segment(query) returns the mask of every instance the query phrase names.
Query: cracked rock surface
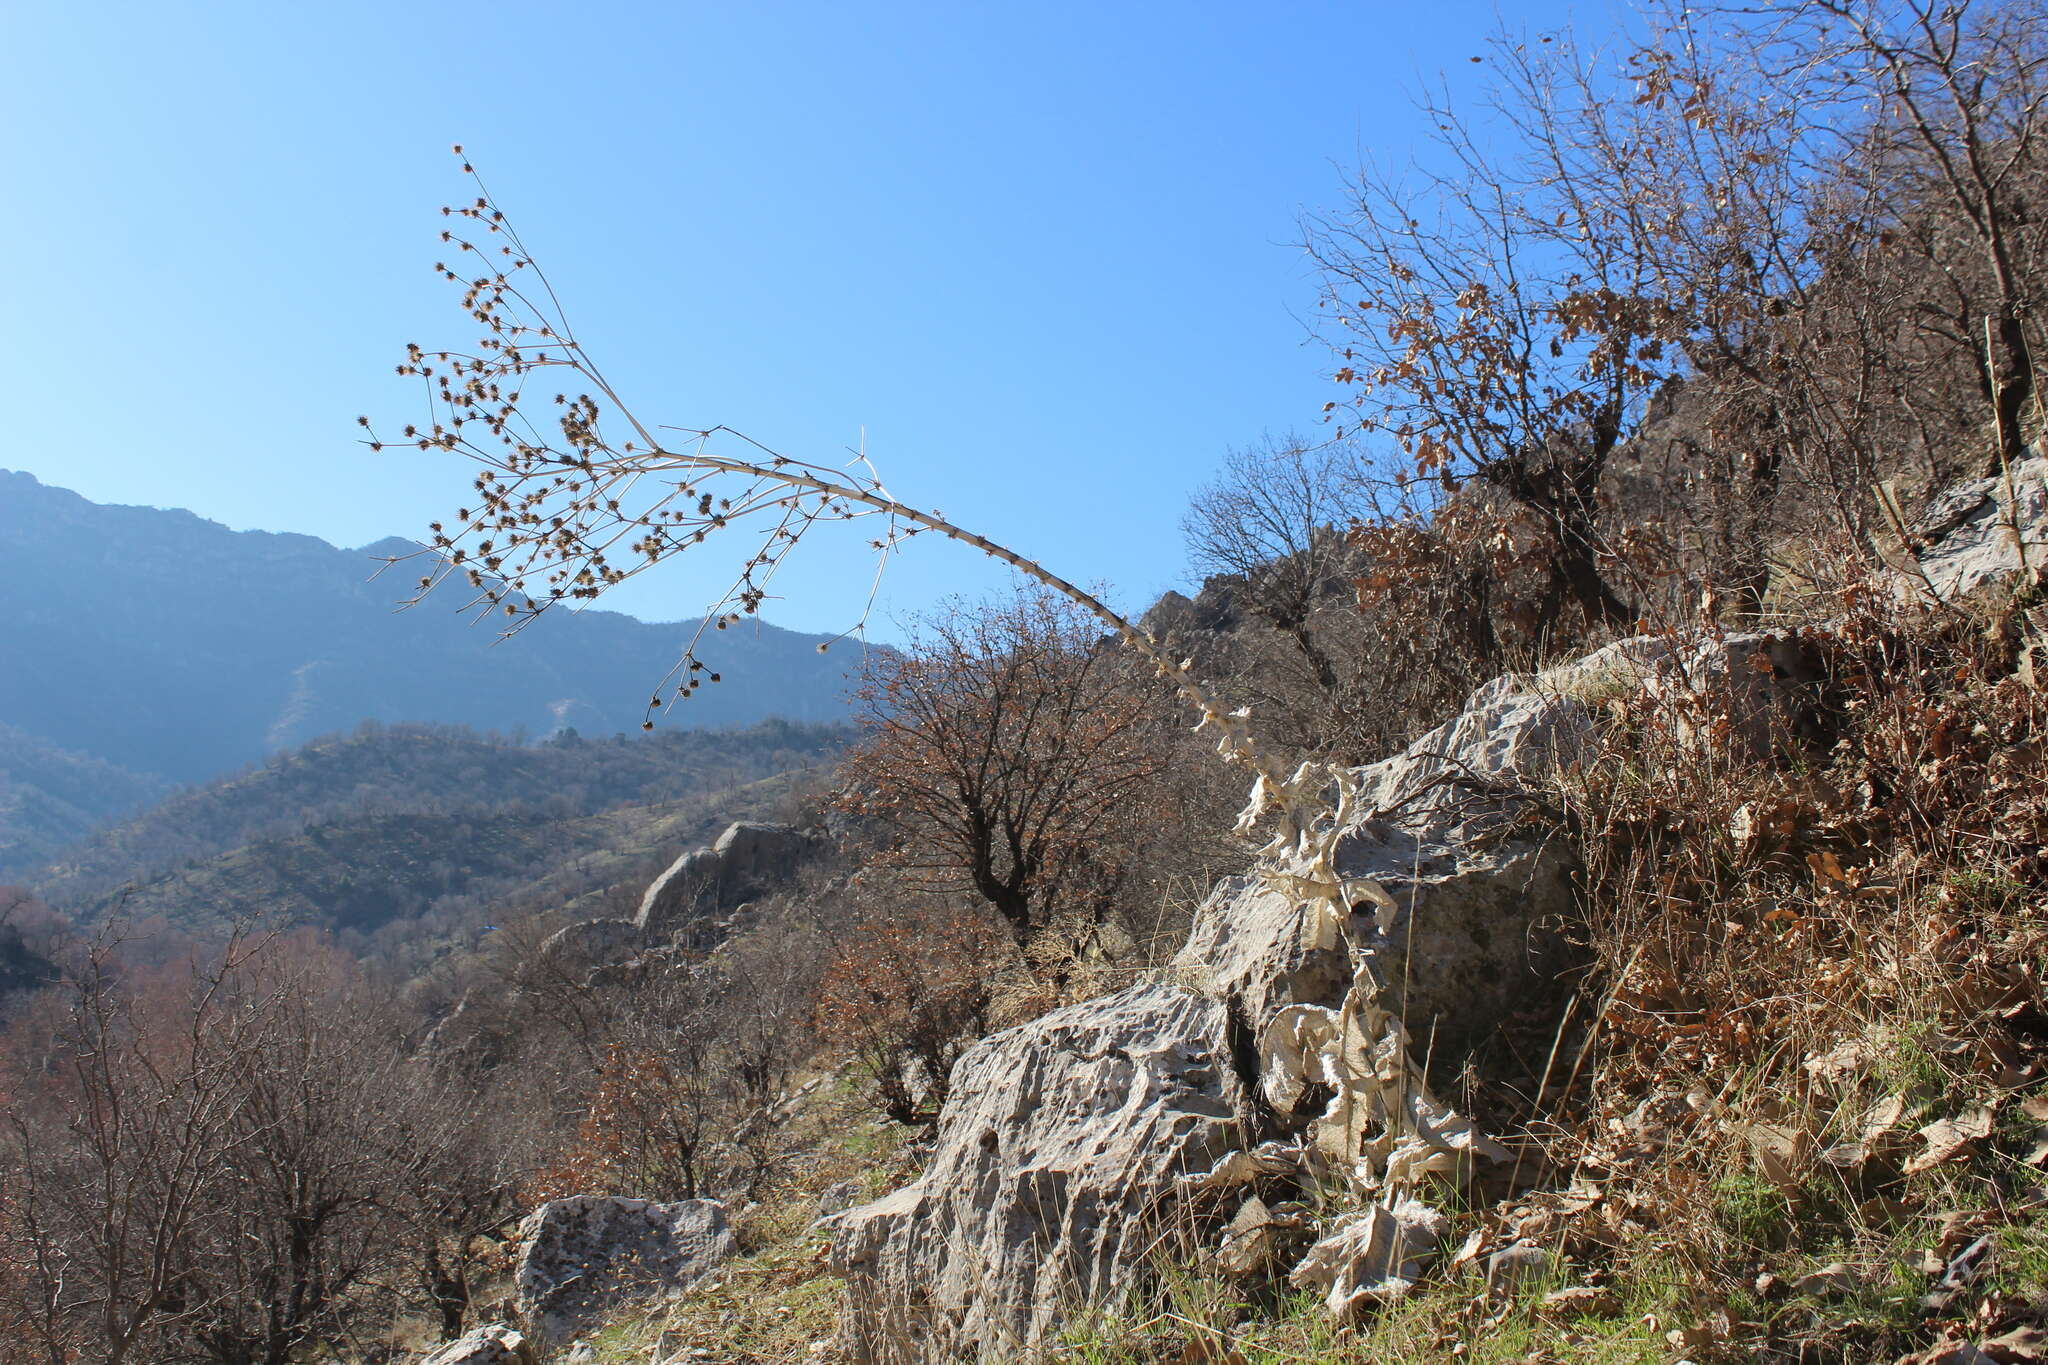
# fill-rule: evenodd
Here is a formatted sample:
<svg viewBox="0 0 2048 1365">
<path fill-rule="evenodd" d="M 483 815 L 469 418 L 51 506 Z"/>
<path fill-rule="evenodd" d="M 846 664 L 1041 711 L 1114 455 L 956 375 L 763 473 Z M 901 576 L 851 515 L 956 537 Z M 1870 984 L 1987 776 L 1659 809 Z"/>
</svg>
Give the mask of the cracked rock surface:
<svg viewBox="0 0 2048 1365">
<path fill-rule="evenodd" d="M 521 1226 L 515 1302 L 520 1320 L 538 1346 L 549 1350 L 598 1325 L 624 1305 L 656 1302 L 683 1294 L 733 1253 L 734 1241 L 722 1205 L 707 1199 L 664 1204 L 632 1199 L 585 1195 L 553 1200 L 534 1211 Z"/>
<path fill-rule="evenodd" d="M 1224 1152 L 1242 1144 L 1251 1097 L 1233 1062 L 1228 1014 L 1221 1003 L 1173 985 L 1149 984 L 1067 1007 L 982 1041 L 957 1063 L 931 1161 L 919 1180 L 889 1196 L 830 1218 L 833 1266 L 848 1279 L 853 1360 L 993 1358 L 1040 1340 L 1076 1302 L 1102 1302 L 1129 1282 L 1161 1239 L 1173 1237 L 1177 1177 L 1209 1169 Z"/>
</svg>

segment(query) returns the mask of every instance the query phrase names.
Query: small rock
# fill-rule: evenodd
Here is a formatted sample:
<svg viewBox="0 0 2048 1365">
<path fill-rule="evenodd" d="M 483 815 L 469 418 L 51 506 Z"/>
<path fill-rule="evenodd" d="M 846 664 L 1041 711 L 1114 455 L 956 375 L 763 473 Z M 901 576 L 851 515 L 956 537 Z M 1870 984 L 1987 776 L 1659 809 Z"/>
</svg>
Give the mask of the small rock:
<svg viewBox="0 0 2048 1365">
<path fill-rule="evenodd" d="M 623 1304 L 674 1298 L 703 1279 L 732 1252 L 734 1243 L 722 1206 L 712 1200 L 692 1200 L 669 1204 L 599 1196 L 572 1196 L 543 1205 L 523 1222 L 516 1280 L 519 1314 L 540 1347 L 549 1348 L 601 1324 Z"/>
<path fill-rule="evenodd" d="M 421 1365 L 533 1365 L 534 1355 L 520 1331 L 503 1324 L 491 1324 L 474 1330 L 458 1339 L 443 1346 L 426 1358 Z"/>
<path fill-rule="evenodd" d="M 1530 1280 L 1539 1279 L 1550 1272 L 1553 1262 L 1552 1254 L 1546 1249 L 1526 1241 L 1519 1241 L 1493 1253 L 1486 1259 L 1486 1283 L 1490 1292 L 1511 1293 Z"/>
<path fill-rule="evenodd" d="M 1844 1263 L 1836 1262 L 1802 1275 L 1791 1284 L 1795 1293 L 1817 1297 L 1837 1297 L 1852 1293 L 1860 1286 L 1861 1278 L 1854 1269 Z"/>
<path fill-rule="evenodd" d="M 861 1189 L 859 1181 L 849 1179 L 840 1181 L 827 1187 L 817 1195 L 815 1203 L 816 1215 L 821 1218 L 835 1214 L 853 1206 L 860 1199 Z"/>
</svg>

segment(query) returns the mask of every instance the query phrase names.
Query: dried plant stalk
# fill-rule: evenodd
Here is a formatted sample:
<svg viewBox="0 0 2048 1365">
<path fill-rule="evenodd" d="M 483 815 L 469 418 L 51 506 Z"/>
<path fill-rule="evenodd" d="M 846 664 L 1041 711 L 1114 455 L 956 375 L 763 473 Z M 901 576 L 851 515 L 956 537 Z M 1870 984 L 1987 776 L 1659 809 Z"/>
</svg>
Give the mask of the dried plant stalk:
<svg viewBox="0 0 2048 1365">
<path fill-rule="evenodd" d="M 449 524 L 436 523 L 412 602 L 458 573 L 467 580 L 478 615 L 503 615 L 509 635 L 559 603 L 592 600 L 613 586 L 725 533 L 751 538 L 738 573 L 704 618 L 647 707 L 651 715 L 720 680 L 697 655 L 705 630 L 728 628 L 758 614 L 775 573 L 806 533 L 821 522 L 874 519 L 877 578 L 897 544 L 927 531 L 983 551 L 1090 612 L 1180 690 L 1216 736 L 1219 755 L 1254 770 L 1254 787 L 1237 829 L 1247 836 L 1270 813 L 1278 827 L 1262 851 L 1261 874 L 1274 890 L 1304 905 L 1306 933 L 1322 942 L 1347 937 L 1352 904 L 1392 907 L 1391 897 L 1370 878 L 1343 878 L 1333 864 L 1340 834 L 1361 814 L 1357 781 L 1349 770 L 1311 762 L 1285 774 L 1251 732 L 1248 709 L 1232 710 L 1146 630 L 1039 562 L 893 496 L 863 455 L 844 469 L 793 459 L 724 426 L 696 430 L 650 426 L 623 400 L 577 337 L 545 276 L 467 161 L 478 192 L 471 203 L 442 210 L 454 222 L 441 236 L 463 268 L 437 265 L 483 333 L 474 351 L 432 351 L 412 345 L 398 373 L 419 378 L 428 391 L 429 421 L 404 428 L 403 439 L 421 450 L 454 452 L 477 462 L 476 501 Z M 1434 1108 L 1412 1063 L 1355 1077 L 1348 1069 L 1329 1078 L 1395 1139 L 1410 1137 L 1404 1117 L 1417 1103 Z M 1406 1056 L 1406 1036 L 1377 1003 L 1378 984 L 1362 970 L 1344 1011 L 1386 1049 Z M 540 415 L 528 411 L 527 389 L 539 383 L 548 396 Z M 575 378 L 563 386 L 544 383 L 550 370 Z M 1387 1162 L 1387 1186 L 1408 1183 Z M 372 448 L 388 444 L 370 429 Z"/>
</svg>

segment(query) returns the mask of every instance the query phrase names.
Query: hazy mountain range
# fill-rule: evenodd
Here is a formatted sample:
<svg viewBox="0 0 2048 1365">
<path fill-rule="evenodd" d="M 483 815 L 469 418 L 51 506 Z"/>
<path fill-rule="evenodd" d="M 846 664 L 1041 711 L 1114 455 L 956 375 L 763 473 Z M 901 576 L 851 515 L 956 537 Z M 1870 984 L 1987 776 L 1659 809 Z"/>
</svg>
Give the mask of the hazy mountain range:
<svg viewBox="0 0 2048 1365">
<path fill-rule="evenodd" d="M 409 580 L 392 574 L 373 580 L 378 556 L 415 548 L 398 538 L 349 551 L 305 535 L 234 531 L 185 511 L 98 504 L 22 473 L 0 470 L 0 873 L 36 864 L 112 817 L 140 808 L 178 785 L 196 783 L 364 722 L 456 724 L 539 739 L 571 726 L 590 738 L 638 732 L 644 703 L 692 631 L 692 623 L 651 624 L 608 611 L 546 616 L 508 643 L 454 611 L 457 599 L 394 611 Z M 804 722 L 836 721 L 846 716 L 848 653 L 818 654 L 820 638 L 762 624 L 711 636 L 704 657 L 730 681 L 701 691 L 666 727 L 742 727 L 773 717 Z"/>
</svg>

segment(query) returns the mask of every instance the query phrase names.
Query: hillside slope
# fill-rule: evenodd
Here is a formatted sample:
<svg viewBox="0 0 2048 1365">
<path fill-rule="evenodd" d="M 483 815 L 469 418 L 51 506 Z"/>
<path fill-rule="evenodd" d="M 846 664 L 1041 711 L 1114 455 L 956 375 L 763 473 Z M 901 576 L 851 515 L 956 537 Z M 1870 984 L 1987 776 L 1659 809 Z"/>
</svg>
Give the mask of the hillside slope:
<svg viewBox="0 0 2048 1365">
<path fill-rule="evenodd" d="M 24 878 L 48 903 L 87 923 L 117 907 L 129 919 L 158 917 L 199 932 L 254 917 L 365 933 L 460 902 L 471 908 L 553 875 L 552 904 L 607 883 L 608 873 L 705 835 L 719 819 L 756 814 L 789 785 L 775 778 L 830 763 L 849 736 L 842 728 L 769 722 L 745 731 L 676 732 L 588 741 L 568 736 L 534 747 L 447 727 L 371 727 L 276 756 L 262 765 L 184 792 L 102 833 Z"/>
<path fill-rule="evenodd" d="M 102 824 L 140 809 L 170 791 L 170 784 L 152 775 L 137 773 L 104 760 L 69 751 L 0 722 L 0 883 L 8 882 L 55 856 L 62 848 L 83 839 Z"/>
</svg>

